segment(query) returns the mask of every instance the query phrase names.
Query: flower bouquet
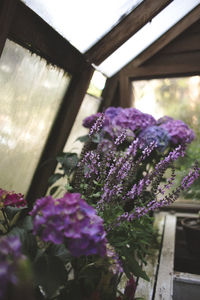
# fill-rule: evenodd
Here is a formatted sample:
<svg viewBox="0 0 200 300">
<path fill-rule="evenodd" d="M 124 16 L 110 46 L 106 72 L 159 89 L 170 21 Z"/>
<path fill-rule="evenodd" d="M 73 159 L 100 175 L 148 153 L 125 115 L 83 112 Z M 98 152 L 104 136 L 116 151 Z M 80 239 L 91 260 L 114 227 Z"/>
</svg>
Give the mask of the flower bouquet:
<svg viewBox="0 0 200 300">
<path fill-rule="evenodd" d="M 83 125 L 89 128 L 89 134 L 79 139 L 85 142 L 80 157 L 73 153 L 63 153 L 56 158 L 60 165 L 60 173 L 53 174 L 48 183 L 53 186 L 50 191 L 50 195 L 37 200 L 31 210 L 23 206 L 27 205 L 21 194 L 10 193 L 4 190 L 0 191 L 1 223 L 0 254 L 0 278 L 3 283 L 0 288 L 0 299 L 10 299 L 19 297 L 28 293 L 34 299 L 49 299 L 62 300 L 66 299 L 89 300 L 133 300 L 136 287 L 136 278 L 140 277 L 149 280 L 142 267 L 150 247 L 156 244 L 157 234 L 152 225 L 153 221 L 153 212 L 161 207 L 171 204 L 177 199 L 182 191 L 188 189 L 199 175 L 199 168 L 196 162 L 189 172 L 182 180 L 180 185 L 175 186 L 175 161 L 184 156 L 187 146 L 194 138 L 194 132 L 184 123 L 165 116 L 157 121 L 151 116 L 133 108 L 126 109 L 110 107 L 105 112 L 93 115 L 85 119 Z M 55 196 L 59 189 L 59 185 L 55 185 L 56 181 L 62 177 L 66 178 L 65 191 L 62 196 Z M 127 276 L 127 281 L 123 290 L 118 287 L 123 273 Z"/>
</svg>

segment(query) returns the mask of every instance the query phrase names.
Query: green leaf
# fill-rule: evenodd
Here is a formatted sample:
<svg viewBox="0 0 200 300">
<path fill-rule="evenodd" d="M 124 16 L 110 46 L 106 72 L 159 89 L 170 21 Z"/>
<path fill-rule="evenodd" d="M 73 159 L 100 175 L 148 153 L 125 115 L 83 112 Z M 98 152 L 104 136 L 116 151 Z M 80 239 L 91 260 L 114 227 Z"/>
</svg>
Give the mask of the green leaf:
<svg viewBox="0 0 200 300">
<path fill-rule="evenodd" d="M 33 227 L 32 217 L 30 216 L 26 216 L 23 221 L 23 225 L 22 223 L 23 228 L 29 231 L 32 231 Z"/>
<path fill-rule="evenodd" d="M 67 153 L 63 153 L 55 159 L 61 164 L 61 168 L 64 172 L 65 174 L 70 175 L 70 174 L 74 169 L 77 165 L 79 159 L 77 153 L 65 152 Z"/>
<path fill-rule="evenodd" d="M 88 134 L 83 136 L 82 136 L 76 139 L 76 141 L 79 141 L 84 143 L 89 141 L 90 139 Z"/>
<path fill-rule="evenodd" d="M 5 209 L 6 214 L 9 220 L 12 220 L 13 218 L 16 214 L 24 209 L 25 209 L 25 207 L 21 207 L 19 208 L 15 207 L 7 206 Z"/>
<path fill-rule="evenodd" d="M 12 228 L 8 235 L 12 236 L 16 236 L 20 239 L 22 247 L 22 253 L 26 255 L 32 259 L 34 259 L 37 251 L 37 244 L 35 236 L 30 232 L 30 230 L 32 227 L 32 221 L 30 216 L 26 216 L 28 217 L 25 217 L 24 222 L 20 225 L 22 226 L 16 226 Z"/>
<path fill-rule="evenodd" d="M 66 249 L 65 245 L 61 244 L 61 245 L 52 244 L 49 248 L 48 250 L 48 254 L 51 254 L 49 255 L 54 256 L 60 258 L 60 259 L 64 264 L 68 263 L 71 258 L 71 253 Z"/>
<path fill-rule="evenodd" d="M 50 191 L 50 195 L 52 195 L 58 190 L 59 186 L 55 186 L 51 188 Z"/>
<path fill-rule="evenodd" d="M 47 298 L 51 298 L 55 296 L 57 291 L 64 285 L 66 284 L 67 280 L 67 272 L 65 268 L 64 264 L 60 259 L 60 258 L 53 256 L 49 256 L 45 254 L 38 259 L 34 265 L 35 281 L 36 279 L 35 284 L 37 285 L 41 285 L 41 286 L 44 291 Z"/>
<path fill-rule="evenodd" d="M 142 270 L 142 268 L 139 264 L 137 260 L 134 257 L 132 252 L 127 248 L 123 248 L 123 252 L 124 254 L 125 260 L 123 260 L 124 270 L 128 278 L 129 276 L 130 278 L 130 273 L 134 273 L 132 274 L 136 276 L 136 277 L 140 277 L 144 279 L 145 280 L 149 281 L 149 277 L 147 276 L 146 272 Z"/>
<path fill-rule="evenodd" d="M 63 177 L 63 174 L 57 173 L 56 173 L 51 176 L 50 177 L 48 181 L 49 186 L 50 185 L 53 185 L 56 181 Z"/>
</svg>

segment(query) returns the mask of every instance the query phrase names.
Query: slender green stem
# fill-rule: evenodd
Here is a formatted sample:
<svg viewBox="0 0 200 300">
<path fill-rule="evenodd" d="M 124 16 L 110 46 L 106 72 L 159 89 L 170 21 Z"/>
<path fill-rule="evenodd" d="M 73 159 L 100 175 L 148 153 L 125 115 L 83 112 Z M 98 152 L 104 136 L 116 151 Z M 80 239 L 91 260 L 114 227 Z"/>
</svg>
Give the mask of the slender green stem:
<svg viewBox="0 0 200 300">
<path fill-rule="evenodd" d="M 7 216 L 3 208 L 2 207 L 2 211 L 4 218 L 7 229 L 8 232 L 10 228 Z"/>
</svg>

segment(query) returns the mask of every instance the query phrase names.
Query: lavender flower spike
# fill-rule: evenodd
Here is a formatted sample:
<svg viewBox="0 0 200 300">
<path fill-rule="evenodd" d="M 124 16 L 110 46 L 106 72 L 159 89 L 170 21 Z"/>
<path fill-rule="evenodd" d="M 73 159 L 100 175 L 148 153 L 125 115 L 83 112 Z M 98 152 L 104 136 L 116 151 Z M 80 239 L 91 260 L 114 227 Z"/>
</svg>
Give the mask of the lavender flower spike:
<svg viewBox="0 0 200 300">
<path fill-rule="evenodd" d="M 103 126 L 105 119 L 105 115 L 102 113 L 101 113 L 94 124 L 93 125 L 90 129 L 89 134 L 90 137 L 96 133 L 100 131 L 100 130 Z"/>
</svg>

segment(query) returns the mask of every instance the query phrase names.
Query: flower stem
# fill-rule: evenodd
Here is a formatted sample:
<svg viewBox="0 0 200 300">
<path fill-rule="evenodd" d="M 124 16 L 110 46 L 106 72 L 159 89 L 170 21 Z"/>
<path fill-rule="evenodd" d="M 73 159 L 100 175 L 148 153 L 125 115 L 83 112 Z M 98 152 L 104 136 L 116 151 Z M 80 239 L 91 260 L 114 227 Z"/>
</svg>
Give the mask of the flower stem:
<svg viewBox="0 0 200 300">
<path fill-rule="evenodd" d="M 10 228 L 7 216 L 3 208 L 2 209 L 2 213 L 4 217 L 5 223 L 7 230 L 8 232 Z"/>
</svg>

